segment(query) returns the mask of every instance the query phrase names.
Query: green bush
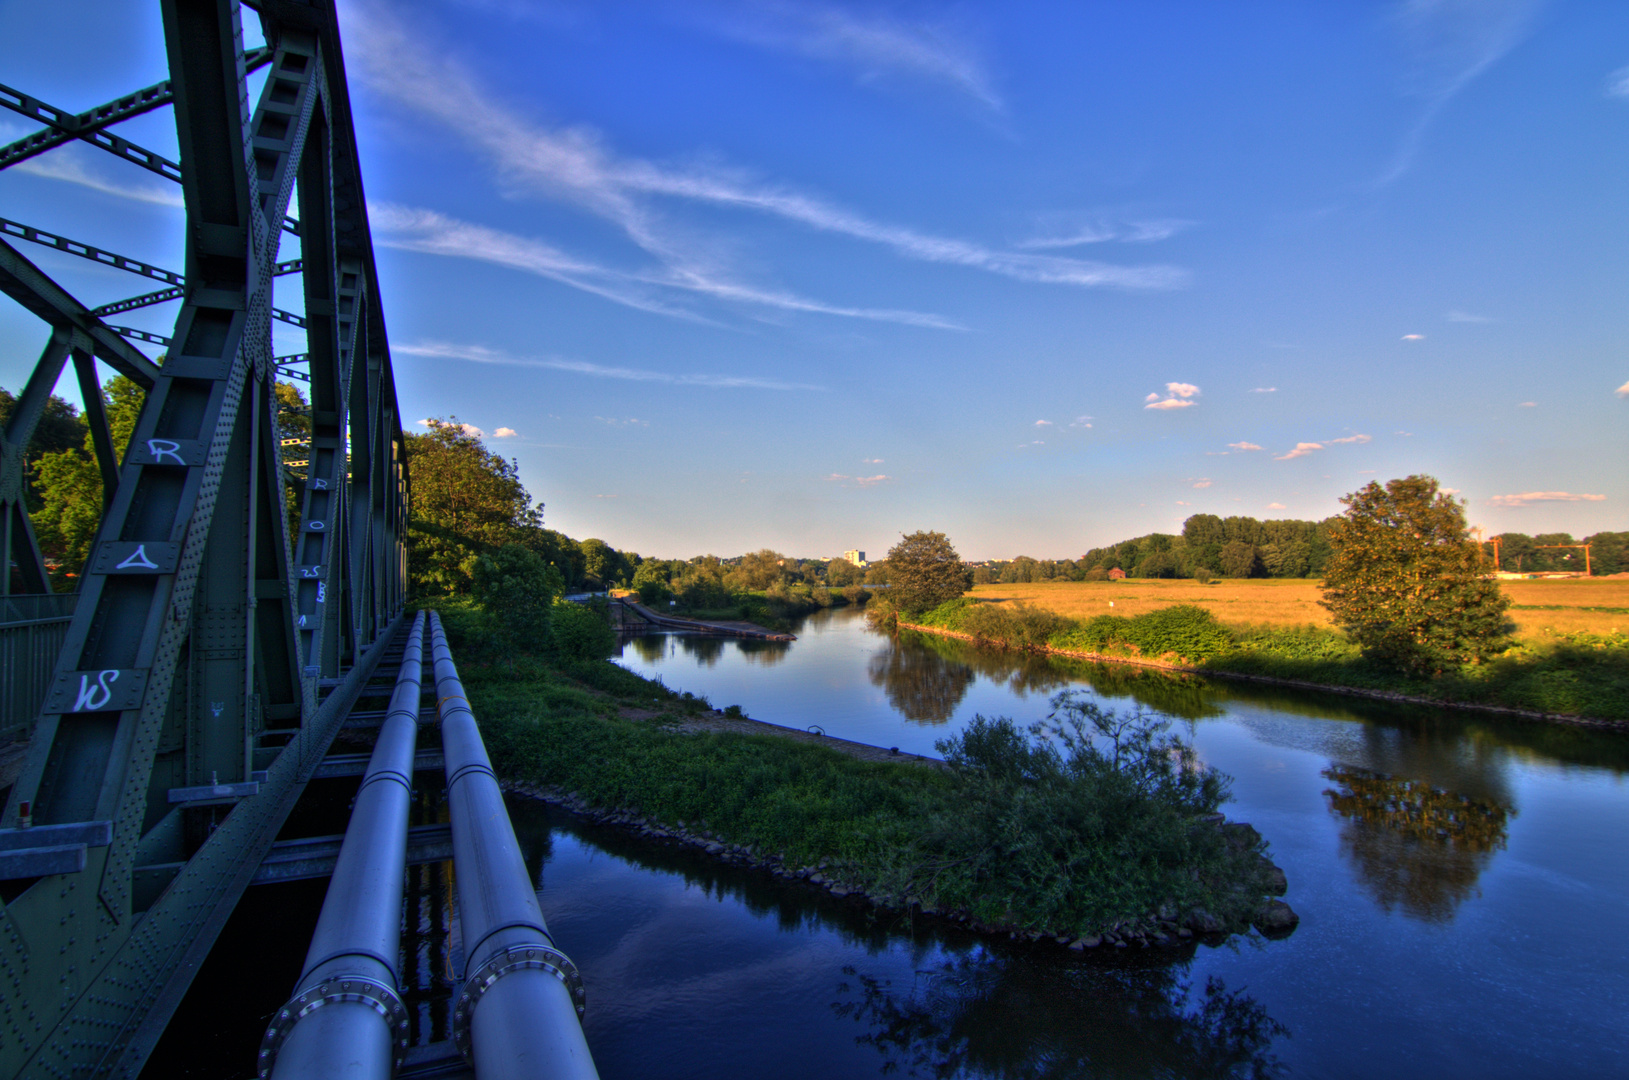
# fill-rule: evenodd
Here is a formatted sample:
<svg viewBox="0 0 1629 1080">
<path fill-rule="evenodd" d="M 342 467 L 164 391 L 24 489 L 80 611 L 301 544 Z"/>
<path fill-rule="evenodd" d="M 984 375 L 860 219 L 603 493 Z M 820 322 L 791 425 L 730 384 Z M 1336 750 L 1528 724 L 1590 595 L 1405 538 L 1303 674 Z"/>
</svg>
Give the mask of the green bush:
<svg viewBox="0 0 1629 1080">
<path fill-rule="evenodd" d="M 554 605 L 552 619 L 553 640 L 558 657 L 567 661 L 600 660 L 609 656 L 616 646 L 616 635 L 603 614 L 585 605 L 570 602 L 564 602 Z"/>
<path fill-rule="evenodd" d="M 1133 646 L 1140 655 L 1156 658 L 1171 655 L 1188 662 L 1200 662 L 1230 650 L 1234 634 L 1207 610 L 1196 605 L 1175 605 L 1132 617 L 1102 615 L 1060 632 L 1051 639 L 1051 644 L 1061 648 L 1093 652 L 1106 652 Z"/>
</svg>

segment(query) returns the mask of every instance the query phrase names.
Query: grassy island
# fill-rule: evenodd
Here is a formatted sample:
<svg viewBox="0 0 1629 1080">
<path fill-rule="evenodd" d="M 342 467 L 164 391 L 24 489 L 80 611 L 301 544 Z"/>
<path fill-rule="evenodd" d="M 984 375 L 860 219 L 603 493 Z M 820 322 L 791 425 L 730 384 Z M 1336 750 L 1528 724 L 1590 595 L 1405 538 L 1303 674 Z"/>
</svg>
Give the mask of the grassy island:
<svg viewBox="0 0 1629 1080">
<path fill-rule="evenodd" d="M 1022 730 L 1007 719 L 979 719 L 962 735 L 944 742 L 945 768 L 909 762 L 872 762 L 776 736 L 686 730 L 687 722 L 713 711 L 705 700 L 670 690 L 605 661 L 529 656 L 503 663 L 492 647 L 483 611 L 441 608 L 473 707 L 500 777 L 658 835 L 696 842 L 782 876 L 802 878 L 840 895 L 861 894 L 882 908 L 945 915 L 984 930 L 1040 934 L 1092 944 L 1134 934 L 1155 938 L 1243 929 L 1277 905 L 1266 894 L 1282 892 L 1282 877 L 1266 859 L 1264 842 L 1247 826 L 1220 826 L 1227 778 L 1199 768 L 1156 713 L 1107 713 L 1082 700 L 1060 697 L 1050 724 Z"/>
</svg>

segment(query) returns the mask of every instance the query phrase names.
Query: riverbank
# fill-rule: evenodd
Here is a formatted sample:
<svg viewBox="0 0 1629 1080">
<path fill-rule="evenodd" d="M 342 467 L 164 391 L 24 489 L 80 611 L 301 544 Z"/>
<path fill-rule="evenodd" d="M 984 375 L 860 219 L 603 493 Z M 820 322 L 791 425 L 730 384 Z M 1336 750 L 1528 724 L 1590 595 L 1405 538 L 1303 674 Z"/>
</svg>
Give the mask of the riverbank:
<svg viewBox="0 0 1629 1080">
<path fill-rule="evenodd" d="M 482 662 L 481 643 L 461 639 L 479 621 L 444 612 L 464 681 L 498 774 L 505 782 L 601 820 L 616 820 L 648 836 L 695 846 L 899 915 L 948 919 L 977 932 L 1084 943 L 1176 943 L 1191 935 L 1292 930 L 1297 917 L 1280 901 L 1285 877 L 1268 861 L 1265 842 L 1248 826 L 1224 825 L 1214 808 L 1221 791 L 1194 787 L 1190 773 L 1171 772 L 1164 742 L 1135 765 L 1171 774 L 1158 784 L 1101 764 L 1096 771 L 1047 769 L 1045 755 L 1009 737 L 1003 751 L 1022 759 L 1019 772 L 992 769 L 976 748 L 954 744 L 950 767 L 928 769 L 913 761 L 869 760 L 785 732 L 723 730 L 706 700 L 672 691 L 604 661 L 557 670 L 528 657 L 508 666 Z"/>
<path fill-rule="evenodd" d="M 962 597 L 910 621 L 898 621 L 900 628 L 962 639 L 984 646 L 1015 649 L 1077 660 L 1130 665 L 1407 704 L 1491 712 L 1518 718 L 1629 732 L 1629 634 L 1578 632 L 1555 634 L 1547 644 L 1514 646 L 1484 665 L 1468 665 L 1433 679 L 1410 679 L 1371 663 L 1339 631 L 1317 627 L 1231 627 L 1193 604 L 1154 609 L 1135 616 L 1103 616 L 1078 621 L 1021 603 L 1001 603 Z"/>
</svg>

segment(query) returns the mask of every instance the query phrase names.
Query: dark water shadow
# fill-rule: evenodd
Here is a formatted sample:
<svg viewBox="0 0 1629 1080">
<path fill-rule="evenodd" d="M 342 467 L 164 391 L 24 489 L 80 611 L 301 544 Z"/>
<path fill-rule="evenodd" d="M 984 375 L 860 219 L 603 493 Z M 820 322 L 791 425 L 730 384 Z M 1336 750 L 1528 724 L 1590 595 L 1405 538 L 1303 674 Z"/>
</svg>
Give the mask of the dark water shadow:
<svg viewBox="0 0 1629 1080">
<path fill-rule="evenodd" d="M 676 876 L 711 899 L 735 901 L 755 916 L 772 919 L 782 932 L 822 930 L 869 956 L 903 950 L 919 973 L 913 986 L 900 988 L 863 970 L 864 960 L 845 968 L 830 1008 L 859 1025 L 856 1041 L 877 1049 L 884 1071 L 910 1076 L 947 1077 L 972 1074 L 1005 1077 L 1268 1077 L 1281 1071 L 1272 1046 L 1289 1032 L 1251 998 L 1213 979 L 1197 991 L 1184 980 L 1198 948 L 1094 950 L 1080 954 L 1047 944 L 989 941 L 946 924 L 882 913 L 798 882 L 776 879 L 761 871 L 722 864 L 692 849 L 650 841 L 616 827 L 600 825 L 533 800 L 511 799 L 508 805 L 529 867 L 537 874 L 553 831 L 569 834 L 638 870 Z"/>
</svg>

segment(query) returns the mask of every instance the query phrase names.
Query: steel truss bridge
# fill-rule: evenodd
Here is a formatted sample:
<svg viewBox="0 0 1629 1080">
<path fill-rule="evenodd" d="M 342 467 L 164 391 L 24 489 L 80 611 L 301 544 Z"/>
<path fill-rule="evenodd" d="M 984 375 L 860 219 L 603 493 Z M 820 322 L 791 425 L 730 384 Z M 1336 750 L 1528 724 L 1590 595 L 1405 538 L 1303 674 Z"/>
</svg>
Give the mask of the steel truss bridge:
<svg viewBox="0 0 1629 1080">
<path fill-rule="evenodd" d="M 0 291 L 39 319 L 43 349 L 5 424 L 0 451 L 0 743 L 12 742 L 11 768 L 0 771 L 0 1077 L 136 1077 L 251 882 L 334 873 L 327 905 L 350 898 L 374 914 L 323 910 L 318 943 L 268 1036 L 257 1071 L 281 1076 L 280 1050 L 337 1077 L 340 1052 L 374 1061 L 359 1077 L 410 1069 L 395 953 L 404 867 L 455 854 L 461 879 L 520 865 L 508 819 L 486 849 L 460 823 L 457 792 L 479 780 L 487 812 L 497 794 L 484 753 L 454 726 L 461 696 L 449 654 L 435 656 L 435 685 L 419 682 L 440 627 L 405 615 L 407 464 L 333 0 L 159 0 L 170 78 L 77 114 L 0 83 L 0 103 L 40 129 L 0 149 L 1 170 L 78 140 L 178 185 L 185 204 L 184 268 L 163 268 L 0 215 Z M 103 518 L 75 595 L 56 595 L 29 516 L 26 454 L 53 390 L 71 361 L 103 489 Z M 493 1016 L 531 971 L 565 996 L 577 989 L 569 961 L 552 949 L 530 890 L 517 884 L 531 904 L 467 957 L 477 977 L 460 991 L 454 1048 L 478 1056 L 483 1030 L 469 1019 L 478 1001 Z M 346 836 L 278 838 L 313 777 L 365 777 Z M 39 245 L 141 277 L 128 299 L 92 306 L 74 297 L 27 257 Z M 310 398 L 310 438 L 295 476 L 285 460 L 274 388 L 278 376 L 300 378 Z M 98 363 L 134 381 L 146 394 L 132 438 L 116 446 L 103 402 Z M 115 133 L 119 123 L 161 107 L 173 110 L 180 158 L 174 162 Z M 164 303 L 179 307 L 169 336 L 114 325 L 120 314 Z M 434 787 L 444 824 L 409 829 L 404 790 L 415 797 Z M 304 329 L 307 345 L 298 357 L 273 356 L 272 320 Z M 298 274 L 303 315 L 274 307 L 273 281 Z M 373 756 L 330 753 L 340 729 L 377 740 Z M 349 1030 L 351 1042 L 326 1051 L 316 1028 Z M 243 20 L 257 19 L 265 46 L 245 49 Z M 463 903 L 464 935 L 484 915 L 479 898 Z M 451 770 L 458 738 L 459 772 L 439 788 L 424 770 Z M 299 258 L 278 261 L 284 235 L 298 236 Z M 414 749 L 423 722 L 444 748 Z M 362 796 L 394 790 L 388 814 Z M 372 918 L 360 944 L 342 935 Z"/>
</svg>

